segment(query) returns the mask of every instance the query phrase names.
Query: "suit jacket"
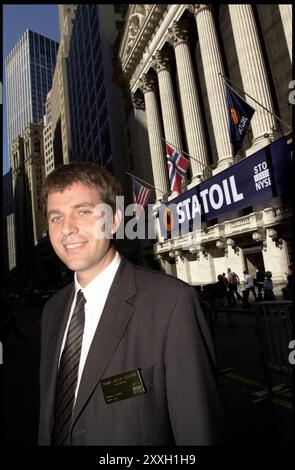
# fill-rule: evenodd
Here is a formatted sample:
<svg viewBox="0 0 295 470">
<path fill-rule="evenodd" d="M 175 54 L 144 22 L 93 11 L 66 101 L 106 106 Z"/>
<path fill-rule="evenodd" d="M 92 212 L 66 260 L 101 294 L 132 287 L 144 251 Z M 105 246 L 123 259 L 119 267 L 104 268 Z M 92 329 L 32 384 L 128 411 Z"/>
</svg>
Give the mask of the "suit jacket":
<svg viewBox="0 0 295 470">
<path fill-rule="evenodd" d="M 81 379 L 71 425 L 71 445 L 208 445 L 218 443 L 222 414 L 216 388 L 213 347 L 207 324 L 194 289 L 187 284 L 168 275 L 136 266 L 122 259 L 111 288 L 89 351 Z M 45 304 L 42 320 L 40 379 L 40 406 L 39 445 L 50 445 L 54 416 L 54 404 L 59 355 L 63 337 L 74 294 L 74 284 L 70 283 Z M 108 404 L 105 402 L 100 381 L 104 378 L 125 372 L 139 367 L 147 393 Z"/>
</svg>

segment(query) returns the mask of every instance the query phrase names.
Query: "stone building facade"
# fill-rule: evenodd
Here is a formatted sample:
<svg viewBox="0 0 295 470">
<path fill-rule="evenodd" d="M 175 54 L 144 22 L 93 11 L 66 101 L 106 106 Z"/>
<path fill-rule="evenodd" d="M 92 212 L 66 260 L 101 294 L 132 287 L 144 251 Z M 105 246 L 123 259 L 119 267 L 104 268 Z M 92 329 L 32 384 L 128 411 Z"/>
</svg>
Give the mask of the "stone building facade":
<svg viewBox="0 0 295 470">
<path fill-rule="evenodd" d="M 130 5 L 123 34 L 118 49 L 118 57 L 115 66 L 115 78 L 124 91 L 126 99 L 125 126 L 129 170 L 155 187 L 154 212 L 163 203 L 172 202 L 177 195 L 171 194 L 167 170 L 164 140 L 190 156 L 190 170 L 183 189 L 183 194 L 203 183 L 230 169 L 234 172 L 241 161 L 259 157 L 259 152 L 270 153 L 273 144 L 281 139 L 290 144 L 291 132 L 291 107 L 289 101 L 289 86 L 292 76 L 292 5 L 260 5 L 224 4 L 216 6 L 206 4 Z M 159 220 L 155 219 L 157 234 L 153 247 L 153 255 L 160 263 L 162 269 L 194 285 L 215 282 L 218 275 L 229 267 L 241 276 L 245 268 L 254 276 L 258 266 L 272 272 L 274 281 L 283 282 L 291 260 L 291 207 L 287 200 L 274 192 L 271 198 L 262 202 L 250 197 L 242 209 L 228 211 L 202 222 L 198 234 L 191 230 L 184 235 L 166 237 L 161 234 Z M 234 158 L 229 135 L 225 87 L 223 77 L 227 77 L 242 96 L 255 110 L 249 131 L 238 154 Z M 273 158 L 289 158 L 289 150 L 283 154 L 279 152 Z"/>
</svg>

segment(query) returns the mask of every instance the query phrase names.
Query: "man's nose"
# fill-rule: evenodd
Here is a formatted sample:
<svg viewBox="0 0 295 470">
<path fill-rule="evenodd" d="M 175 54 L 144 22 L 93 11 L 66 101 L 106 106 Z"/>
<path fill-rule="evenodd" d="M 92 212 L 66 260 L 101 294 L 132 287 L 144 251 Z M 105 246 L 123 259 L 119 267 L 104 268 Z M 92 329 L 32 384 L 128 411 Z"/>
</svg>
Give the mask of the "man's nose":
<svg viewBox="0 0 295 470">
<path fill-rule="evenodd" d="M 67 236 L 78 232 L 79 230 L 74 220 L 71 216 L 64 216 L 64 218 L 61 229 L 62 234 Z"/>
</svg>

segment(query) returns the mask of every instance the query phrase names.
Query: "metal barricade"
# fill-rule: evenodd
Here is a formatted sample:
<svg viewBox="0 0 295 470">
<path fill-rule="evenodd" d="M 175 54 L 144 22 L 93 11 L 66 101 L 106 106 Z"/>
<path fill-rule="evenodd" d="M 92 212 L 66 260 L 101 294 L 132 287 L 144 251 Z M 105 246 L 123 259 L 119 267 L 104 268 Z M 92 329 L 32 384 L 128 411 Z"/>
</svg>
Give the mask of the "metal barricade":
<svg viewBox="0 0 295 470">
<path fill-rule="evenodd" d="M 263 367 L 264 367 L 268 396 L 282 392 L 286 385 L 284 384 L 273 386 L 271 374 L 274 372 L 282 374 L 289 377 L 292 375 L 292 370 L 288 360 L 289 352 L 288 346 L 292 338 L 292 323 L 291 319 L 292 311 L 292 301 L 264 301 L 258 303 L 256 307 L 256 314 L 258 331 L 261 347 Z"/>
</svg>

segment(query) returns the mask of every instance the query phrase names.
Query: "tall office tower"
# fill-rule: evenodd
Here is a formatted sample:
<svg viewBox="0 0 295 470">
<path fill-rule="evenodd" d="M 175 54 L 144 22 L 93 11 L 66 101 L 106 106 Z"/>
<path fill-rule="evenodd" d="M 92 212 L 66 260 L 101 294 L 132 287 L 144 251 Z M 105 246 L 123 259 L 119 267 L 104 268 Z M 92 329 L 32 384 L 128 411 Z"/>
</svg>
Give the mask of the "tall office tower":
<svg viewBox="0 0 295 470">
<path fill-rule="evenodd" d="M 32 265 L 34 258 L 34 247 L 37 241 L 34 237 L 40 230 L 34 232 L 33 221 L 40 219 L 37 214 L 33 214 L 36 206 L 30 190 L 30 183 L 32 179 L 31 164 L 34 160 L 26 161 L 26 155 L 31 153 L 28 149 L 24 150 L 24 135 L 26 126 L 30 123 L 38 124 L 42 122 L 45 110 L 45 103 L 47 94 L 52 85 L 52 80 L 56 62 L 58 43 L 46 37 L 27 29 L 9 54 L 5 61 L 6 69 L 6 88 L 7 110 L 8 144 L 10 149 L 9 153 L 12 172 L 13 195 L 14 201 L 14 222 L 16 253 L 16 280 L 20 288 L 32 284 L 34 271 Z"/>
<path fill-rule="evenodd" d="M 14 215 L 13 200 L 12 179 L 12 175 L 11 170 L 4 175 L 3 176 L 3 219 L 2 242 L 3 278 L 4 282 L 2 287 L 5 289 L 9 289 L 12 285 L 13 277 L 13 271 L 16 266 L 16 252 L 14 230 Z"/>
<path fill-rule="evenodd" d="M 43 212 L 41 197 L 42 185 L 45 177 L 44 158 L 43 133 L 43 124 L 37 124 L 29 123 L 24 130 L 24 157 L 25 171 L 28 181 L 30 197 L 30 204 L 32 211 L 32 225 L 35 247 L 38 243 L 38 241 L 46 236 L 47 224 Z"/>
<path fill-rule="evenodd" d="M 59 5 L 60 33 L 60 44 L 56 60 L 56 65 L 53 77 L 52 88 L 47 96 L 45 122 L 46 143 L 44 142 L 46 147 L 45 152 L 45 161 L 46 175 L 57 166 L 63 163 L 68 163 L 71 159 L 71 144 L 68 91 L 67 61 L 69 50 L 69 45 L 72 29 L 72 24 L 78 5 Z"/>
<path fill-rule="evenodd" d="M 15 246 L 16 264 L 15 277 L 18 287 L 24 287 L 26 282 L 31 279 L 32 271 L 32 258 L 33 242 L 32 219 L 32 212 L 30 202 L 30 196 L 28 180 L 25 169 L 24 138 L 19 136 L 10 142 L 10 157 L 12 178 L 14 214 L 13 220 L 14 228 Z"/>
<path fill-rule="evenodd" d="M 73 155 L 76 160 L 97 162 L 119 176 L 123 171 L 124 151 L 124 136 L 122 131 L 124 119 L 121 90 L 112 82 L 113 72 L 112 62 L 115 49 L 115 43 L 124 21 L 126 6 L 122 5 L 80 5 L 77 9 L 73 25 L 68 62 L 68 71 L 72 148 Z"/>
<path fill-rule="evenodd" d="M 59 24 L 60 34 L 61 40 L 64 35 L 66 36 L 70 36 L 71 34 L 72 29 L 72 25 L 78 5 L 76 4 L 59 4 L 58 6 L 59 18 Z"/>
<path fill-rule="evenodd" d="M 123 94 L 121 88 L 113 81 L 113 64 L 118 40 L 123 30 L 125 22 L 125 16 L 128 5 L 100 4 L 79 4 L 74 18 L 70 43 L 69 55 L 67 61 L 69 99 L 72 154 L 72 160 L 94 162 L 99 164 L 114 174 L 121 183 L 124 195 L 128 198 L 124 201 L 128 205 L 132 200 L 131 179 L 126 176 L 127 159 L 124 126 L 125 119 Z M 138 262 L 135 246 L 130 239 L 118 240 L 120 251 L 124 253 Z"/>
<path fill-rule="evenodd" d="M 52 130 L 51 107 L 51 89 L 48 93 L 45 105 L 45 112 L 43 124 L 44 124 L 43 134 L 44 156 L 45 172 L 45 176 L 51 172 L 54 168 L 54 154 L 53 149 Z"/>
<path fill-rule="evenodd" d="M 5 61 L 6 69 L 7 122 L 8 132 L 8 144 L 20 135 L 22 137 L 24 128 L 29 122 L 39 123 L 44 117 L 46 96 L 52 84 L 52 79 L 55 67 L 58 43 L 46 37 L 27 29 L 9 54 Z"/>
</svg>

